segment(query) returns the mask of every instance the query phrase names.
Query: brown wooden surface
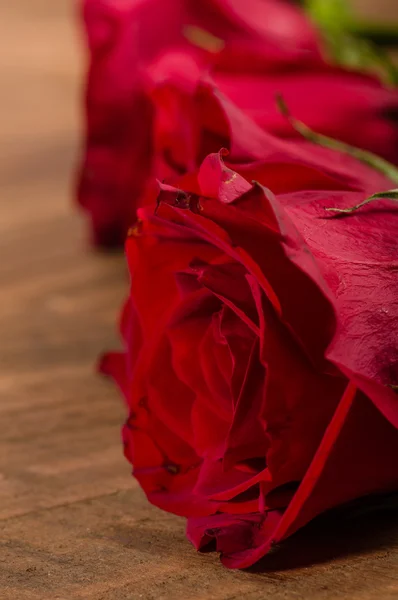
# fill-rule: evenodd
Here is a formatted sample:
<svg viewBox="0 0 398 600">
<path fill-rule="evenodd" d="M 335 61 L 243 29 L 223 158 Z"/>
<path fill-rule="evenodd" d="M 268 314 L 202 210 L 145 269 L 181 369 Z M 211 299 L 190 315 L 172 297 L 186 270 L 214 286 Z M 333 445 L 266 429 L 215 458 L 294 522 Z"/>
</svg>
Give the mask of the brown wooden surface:
<svg viewBox="0 0 398 600">
<path fill-rule="evenodd" d="M 184 537 L 184 521 L 150 507 L 129 474 L 129 468 L 122 456 L 119 434 L 124 408 L 113 386 L 95 375 L 93 366 L 98 352 L 117 343 L 114 322 L 126 285 L 123 257 L 95 254 L 87 249 L 81 219 L 70 209 L 71 175 L 78 147 L 79 47 L 72 16 L 73 0 L 5 0 L 0 2 L 1 53 L 0 174 L 1 179 L 0 260 L 0 367 L 0 600 L 39 600 L 206 599 L 332 599 L 361 600 L 398 598 L 398 518 L 393 514 L 310 526 L 263 562 L 260 572 L 231 572 L 222 567 L 215 554 L 198 555 Z"/>
</svg>

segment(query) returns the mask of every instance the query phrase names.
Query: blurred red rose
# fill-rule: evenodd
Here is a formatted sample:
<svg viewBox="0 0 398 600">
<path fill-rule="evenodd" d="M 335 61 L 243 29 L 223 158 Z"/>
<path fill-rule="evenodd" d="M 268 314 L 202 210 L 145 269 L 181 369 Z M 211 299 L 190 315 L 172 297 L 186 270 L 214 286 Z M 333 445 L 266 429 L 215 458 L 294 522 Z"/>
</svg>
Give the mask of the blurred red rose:
<svg viewBox="0 0 398 600">
<path fill-rule="evenodd" d="M 252 47 L 270 56 L 283 56 L 290 59 L 309 55 L 311 61 L 319 59 L 315 32 L 297 8 L 282 0 L 195 0 L 82 0 L 90 55 L 90 65 L 87 84 L 86 103 L 87 132 L 85 154 L 79 177 L 78 200 L 92 220 L 94 242 L 100 245 L 109 246 L 123 243 L 127 226 L 134 220 L 138 201 L 151 172 L 152 144 L 152 107 L 144 92 L 144 82 L 147 65 L 168 49 L 190 50 L 202 66 L 212 60 L 215 48 L 203 49 L 195 41 L 203 30 L 220 37 L 215 43 L 239 45 L 238 55 L 253 54 Z"/>
<path fill-rule="evenodd" d="M 163 177 L 157 167 L 164 156 L 156 154 L 160 140 L 153 136 L 154 121 L 168 121 L 167 127 L 172 138 L 187 136 L 187 127 L 199 127 L 181 117 L 180 109 L 187 110 L 190 100 L 188 90 L 183 107 L 179 106 L 178 88 L 184 79 L 198 82 L 209 71 L 217 87 L 261 127 L 285 138 L 295 134 L 275 108 L 275 94 L 281 91 L 296 117 L 318 131 L 373 151 L 392 160 L 397 159 L 398 131 L 387 116 L 397 104 L 396 92 L 384 88 L 373 78 L 331 67 L 322 59 L 317 34 L 298 8 L 282 0 L 157 0 L 84 0 L 84 14 L 91 57 L 86 96 L 87 129 L 85 150 L 79 177 L 78 200 L 91 219 L 95 243 L 105 246 L 122 245 L 128 227 L 134 221 L 136 208 L 144 203 L 146 186 L 152 175 Z M 207 152 L 218 152 L 217 122 L 210 114 L 205 119 L 211 122 Z M 196 167 L 199 163 L 191 160 L 187 165 L 184 150 L 173 166 L 179 170 Z M 162 81 L 168 80 L 168 96 L 153 104 L 157 92 L 153 85 L 163 86 Z M 162 149 L 171 159 L 170 148 Z"/>
<path fill-rule="evenodd" d="M 307 147 L 314 161 L 313 145 L 302 139 L 276 107 L 276 91 L 281 91 L 295 117 L 317 132 L 328 135 L 365 149 L 377 150 L 377 154 L 398 159 L 398 127 L 383 117 L 383 111 L 398 104 L 396 91 L 385 89 L 370 77 L 323 65 L 322 69 L 294 67 L 261 77 L 259 73 L 245 74 L 221 72 L 215 63 L 211 74 L 204 74 L 195 59 L 186 53 L 173 52 L 166 54 L 147 69 L 148 82 L 147 93 L 151 98 L 153 109 L 153 128 L 154 172 L 159 179 L 194 170 L 207 154 L 226 146 L 231 154 L 231 160 L 241 162 L 264 158 L 277 149 L 286 151 L 288 140 L 295 140 L 291 150 L 299 161 L 307 156 Z M 317 153 L 325 168 L 344 170 L 348 173 L 361 168 L 357 162 L 348 166 L 346 156 L 335 154 L 332 161 L 328 152 L 322 160 L 323 152 L 321 147 Z M 332 95 L 339 90 L 340 96 Z"/>
<path fill-rule="evenodd" d="M 134 464 L 134 474 L 153 505 L 188 518 L 188 536 L 198 549 L 215 540 L 225 566 L 242 569 L 256 562 L 274 544 L 288 536 L 321 512 L 369 493 L 388 491 L 398 487 L 398 402 L 391 386 L 398 385 L 398 304 L 397 254 L 398 221 L 394 205 L 384 201 L 343 219 L 326 218 L 325 206 L 348 208 L 372 193 L 392 186 L 386 179 L 359 165 L 349 182 L 343 166 L 327 172 L 318 164 L 318 147 L 307 153 L 307 164 L 292 161 L 292 143 L 282 150 L 277 139 L 266 159 L 231 170 L 218 153 L 207 157 L 196 174 L 183 175 L 177 187 L 162 184 L 157 207 L 139 209 L 140 219 L 127 241 L 126 252 L 133 285 L 120 323 L 127 352 L 110 354 L 103 359 L 102 370 L 115 378 L 125 395 L 130 413 L 124 429 L 125 455 Z M 337 155 L 326 150 L 322 158 L 332 165 Z"/>
</svg>

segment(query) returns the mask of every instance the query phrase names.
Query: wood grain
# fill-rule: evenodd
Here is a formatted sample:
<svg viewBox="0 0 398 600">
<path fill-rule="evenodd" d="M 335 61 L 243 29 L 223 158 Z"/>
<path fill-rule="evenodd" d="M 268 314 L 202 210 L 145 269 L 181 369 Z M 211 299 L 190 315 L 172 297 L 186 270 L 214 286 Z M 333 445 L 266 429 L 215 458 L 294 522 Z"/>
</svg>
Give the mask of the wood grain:
<svg viewBox="0 0 398 600">
<path fill-rule="evenodd" d="M 79 149 L 79 84 L 84 57 L 75 26 L 71 0 L 21 0 L 0 3 L 2 104 L 0 134 L 1 161 L 0 280 L 1 307 L 0 316 L 0 421 L 0 600 L 69 600 L 85 598 L 96 600 L 177 599 L 255 600 L 268 597 L 277 600 L 292 598 L 364 600 L 398 598 L 398 516 L 394 513 L 334 522 L 327 520 L 312 525 L 281 547 L 252 572 L 229 572 L 222 567 L 215 554 L 198 555 L 184 538 L 184 521 L 151 508 L 130 476 L 129 468 L 122 456 L 119 434 L 124 409 L 113 386 L 95 375 L 94 364 L 99 351 L 117 344 L 114 322 L 127 282 L 122 256 L 96 254 L 87 248 L 82 220 L 71 208 L 73 169 Z"/>
</svg>

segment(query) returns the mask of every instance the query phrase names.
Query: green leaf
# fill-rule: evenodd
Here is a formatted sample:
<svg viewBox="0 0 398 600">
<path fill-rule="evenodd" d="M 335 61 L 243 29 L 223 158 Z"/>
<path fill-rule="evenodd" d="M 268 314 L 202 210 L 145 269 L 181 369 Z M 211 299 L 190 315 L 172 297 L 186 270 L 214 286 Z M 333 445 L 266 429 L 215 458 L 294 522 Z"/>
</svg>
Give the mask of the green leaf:
<svg viewBox="0 0 398 600">
<path fill-rule="evenodd" d="M 304 7 L 306 11 L 318 26 L 331 30 L 337 30 L 346 29 L 352 18 L 352 12 L 350 9 L 348 0 L 303 0 Z"/>
<path fill-rule="evenodd" d="M 385 83 L 396 85 L 398 81 L 398 71 L 388 55 L 377 45 L 395 45 L 398 41 L 398 23 L 386 23 L 380 24 L 366 21 L 356 16 L 350 8 L 349 0 L 302 0 L 302 4 L 311 19 L 319 29 L 324 40 L 326 53 L 333 62 L 342 66 L 370 72 L 380 77 Z"/>
</svg>

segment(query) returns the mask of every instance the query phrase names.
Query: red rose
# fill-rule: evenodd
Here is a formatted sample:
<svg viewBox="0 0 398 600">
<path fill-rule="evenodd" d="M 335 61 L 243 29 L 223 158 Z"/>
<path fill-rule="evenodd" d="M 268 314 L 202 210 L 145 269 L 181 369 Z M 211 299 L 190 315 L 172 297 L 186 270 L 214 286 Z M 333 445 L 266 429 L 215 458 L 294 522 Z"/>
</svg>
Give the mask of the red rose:
<svg viewBox="0 0 398 600">
<path fill-rule="evenodd" d="M 151 97 L 154 110 L 153 132 L 154 170 L 159 179 L 171 179 L 179 174 L 194 170 L 208 154 L 222 147 L 228 148 L 231 160 L 235 163 L 271 158 L 275 161 L 281 152 L 285 162 L 288 155 L 292 162 L 303 164 L 316 161 L 330 176 L 338 172 L 340 180 L 343 175 L 352 182 L 354 177 L 361 179 L 362 166 L 345 155 L 334 153 L 332 161 L 330 152 L 319 147 L 314 155 L 313 145 L 299 136 L 285 117 L 277 112 L 275 96 L 270 97 L 270 104 L 263 114 L 263 119 L 273 111 L 277 133 L 282 134 L 282 122 L 285 132 L 290 132 L 292 140 L 281 138 L 277 139 L 270 131 L 271 127 L 263 128 L 256 124 L 249 114 L 237 106 L 229 97 L 222 93 L 212 77 L 203 75 L 195 60 L 189 55 L 178 53 L 168 53 L 148 70 L 148 93 Z M 391 143 L 395 136 L 398 151 L 398 127 L 394 128 L 385 124 L 391 131 Z M 364 118 L 360 128 L 356 122 L 357 129 L 365 130 L 372 122 Z M 369 178 L 368 170 L 364 169 L 363 176 Z M 281 174 L 287 186 L 290 182 Z M 260 102 L 257 116 L 261 115 Z M 323 130 L 325 134 L 327 118 Z M 310 123 L 315 121 L 309 116 Z"/>
<path fill-rule="evenodd" d="M 324 207 L 349 207 L 377 190 L 392 186 L 383 177 L 358 167 L 361 177 L 348 183 L 345 172 L 325 173 L 318 163 L 316 147 L 306 165 L 298 165 L 276 145 L 265 160 L 232 171 L 216 153 L 207 157 L 196 175 L 182 176 L 178 188 L 162 184 L 157 208 L 139 209 L 139 221 L 125 243 L 132 284 L 121 327 L 127 352 L 106 355 L 101 368 L 117 380 L 127 399 L 129 416 L 124 428 L 125 455 L 134 465 L 133 472 L 152 504 L 188 518 L 188 536 L 198 549 L 214 540 L 226 567 L 244 568 L 261 558 L 273 544 L 287 537 L 321 512 L 367 494 L 398 488 L 398 401 L 391 386 L 398 385 L 398 293 L 397 262 L 398 217 L 395 207 L 386 200 L 343 219 L 328 218 Z M 248 183 L 254 173 L 258 183 Z M 331 164 L 337 154 L 329 152 Z"/>
<path fill-rule="evenodd" d="M 120 244 L 134 219 L 137 206 L 144 204 L 146 187 L 152 175 L 162 179 L 163 171 L 157 169 L 164 156 L 174 158 L 169 147 L 159 149 L 160 140 L 153 133 L 154 121 L 168 121 L 168 128 L 176 142 L 187 133 L 187 128 L 199 127 L 191 118 L 181 119 L 180 110 L 186 111 L 190 100 L 188 91 L 183 107 L 179 106 L 178 90 L 182 76 L 197 82 L 209 69 L 217 87 L 261 127 L 284 138 L 294 135 L 286 120 L 276 112 L 274 97 L 277 91 L 283 93 L 295 116 L 320 132 L 371 150 L 395 161 L 397 157 L 398 132 L 387 116 L 397 105 L 396 93 L 383 87 L 373 78 L 329 66 L 321 57 L 316 33 L 298 8 L 280 0 L 191 0 L 84 0 L 83 5 L 91 58 L 87 89 L 87 130 L 85 154 L 79 178 L 78 199 L 92 220 L 94 240 L 97 244 L 108 246 Z M 206 117 L 210 124 L 207 147 L 200 157 L 221 148 L 217 135 L 218 119 L 211 114 Z M 185 151 L 169 165 L 174 172 L 201 164 L 196 161 L 185 164 Z M 168 97 L 159 99 L 159 90 L 153 89 L 154 84 L 162 86 L 162 79 L 168 81 Z M 178 80 L 173 79 L 175 70 L 179 71 Z"/>
<path fill-rule="evenodd" d="M 394 113 L 398 106 L 397 90 L 384 88 L 377 80 L 372 77 L 338 68 L 307 68 L 293 68 L 280 73 L 235 74 L 222 72 L 214 74 L 214 78 L 221 92 L 225 94 L 250 116 L 263 128 L 281 137 L 291 137 L 294 133 L 286 120 L 275 111 L 275 90 L 282 94 L 294 115 L 314 130 L 361 148 L 369 150 L 394 162 L 398 162 L 398 130 L 388 118 L 388 112 Z"/>
<path fill-rule="evenodd" d="M 147 65 L 168 49 L 189 50 L 202 65 L 210 63 L 219 42 L 229 44 L 242 56 L 248 56 L 260 50 L 265 54 L 289 57 L 310 54 L 312 60 L 318 60 L 316 34 L 297 8 L 279 0 L 179 0 L 82 0 L 90 54 L 90 65 L 87 84 L 86 105 L 87 130 L 85 154 L 79 177 L 78 200 L 92 220 L 94 240 L 98 245 L 109 246 L 122 243 L 128 226 L 134 221 L 137 204 L 152 170 L 152 106 L 144 91 L 144 82 Z M 202 30 L 221 37 L 213 41 L 216 47 L 206 51 L 196 45 Z"/>
</svg>

